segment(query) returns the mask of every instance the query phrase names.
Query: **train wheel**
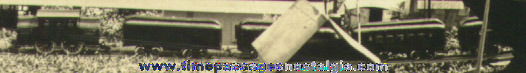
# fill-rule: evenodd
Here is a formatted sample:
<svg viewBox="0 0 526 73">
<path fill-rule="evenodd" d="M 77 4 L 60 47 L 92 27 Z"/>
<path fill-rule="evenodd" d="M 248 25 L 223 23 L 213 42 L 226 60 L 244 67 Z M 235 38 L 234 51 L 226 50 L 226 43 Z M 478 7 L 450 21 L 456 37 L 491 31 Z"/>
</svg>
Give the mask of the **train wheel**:
<svg viewBox="0 0 526 73">
<path fill-rule="evenodd" d="M 194 57 L 194 56 L 191 51 L 194 49 L 183 49 L 182 54 L 183 56 L 187 58 L 191 58 Z"/>
<path fill-rule="evenodd" d="M 246 59 L 256 59 L 258 57 L 258 53 L 255 51 L 250 51 L 248 52 L 243 52 L 241 56 L 241 58 Z"/>
<path fill-rule="evenodd" d="M 46 55 L 51 53 L 55 50 L 54 49 L 53 45 L 54 47 L 53 43 L 46 43 L 38 42 L 36 43 L 35 43 L 34 47 L 37 51 L 39 53 Z"/>
<path fill-rule="evenodd" d="M 72 43 L 74 44 L 69 44 L 63 47 L 65 47 L 65 50 L 63 50 L 67 53 L 65 54 L 72 55 L 78 54 L 82 52 L 84 48 L 84 43 Z"/>
<path fill-rule="evenodd" d="M 206 49 L 200 49 L 198 53 L 199 57 L 204 57 L 209 58 L 208 54 L 208 50 Z"/>
<path fill-rule="evenodd" d="M 111 47 L 104 45 L 98 45 L 101 47 L 96 50 L 98 51 L 95 51 L 95 54 L 111 54 L 110 51 Z"/>
<path fill-rule="evenodd" d="M 152 52 L 150 54 L 155 56 L 159 56 L 163 54 L 162 53 L 164 49 L 161 47 L 154 47 L 153 49 L 152 47 Z"/>
<path fill-rule="evenodd" d="M 198 58 L 203 56 L 207 56 L 206 55 L 207 50 L 205 49 L 184 49 L 183 52 L 183 56 L 187 57 L 188 58 Z"/>
<path fill-rule="evenodd" d="M 252 58 L 256 58 L 260 55 L 255 51 L 251 51 L 250 53 L 250 57 Z"/>
<path fill-rule="evenodd" d="M 147 53 L 145 51 L 145 48 L 143 47 L 136 47 L 135 54 L 135 55 L 139 55 Z"/>
</svg>

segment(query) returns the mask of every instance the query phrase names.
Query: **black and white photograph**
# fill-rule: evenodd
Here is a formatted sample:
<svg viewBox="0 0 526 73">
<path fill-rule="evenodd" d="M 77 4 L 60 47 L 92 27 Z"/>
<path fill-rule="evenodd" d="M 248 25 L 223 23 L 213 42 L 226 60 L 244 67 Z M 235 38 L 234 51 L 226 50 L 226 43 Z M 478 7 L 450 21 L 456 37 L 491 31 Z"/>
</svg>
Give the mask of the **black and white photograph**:
<svg viewBox="0 0 526 73">
<path fill-rule="evenodd" d="M 526 72 L 526 0 L 0 0 L 0 73 L 519 73 Z"/>
</svg>

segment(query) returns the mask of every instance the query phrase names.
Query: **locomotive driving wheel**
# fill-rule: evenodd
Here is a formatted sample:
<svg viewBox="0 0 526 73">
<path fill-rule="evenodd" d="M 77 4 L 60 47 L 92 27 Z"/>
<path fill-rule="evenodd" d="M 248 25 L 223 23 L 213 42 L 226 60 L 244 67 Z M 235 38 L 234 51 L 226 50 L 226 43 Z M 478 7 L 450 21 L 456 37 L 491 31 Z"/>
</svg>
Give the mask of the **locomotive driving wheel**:
<svg viewBox="0 0 526 73">
<path fill-rule="evenodd" d="M 71 55 L 73 55 L 78 54 L 82 52 L 84 48 L 84 43 L 78 42 L 74 43 L 65 43 L 67 44 L 63 46 L 64 48 L 64 52 L 66 52 L 66 54 Z"/>
<path fill-rule="evenodd" d="M 40 42 L 36 42 L 34 45 L 34 47 L 38 53 L 40 53 L 46 55 L 52 53 L 54 50 L 54 45 L 53 44 L 55 43 L 48 43 Z"/>
</svg>

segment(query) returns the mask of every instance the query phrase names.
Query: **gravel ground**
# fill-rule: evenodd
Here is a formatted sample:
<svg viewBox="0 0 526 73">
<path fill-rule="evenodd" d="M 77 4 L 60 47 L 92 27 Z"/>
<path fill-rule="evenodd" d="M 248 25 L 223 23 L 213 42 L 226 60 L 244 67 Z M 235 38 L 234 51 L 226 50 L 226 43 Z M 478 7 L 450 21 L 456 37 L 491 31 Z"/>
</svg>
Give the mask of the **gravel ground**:
<svg viewBox="0 0 526 73">
<path fill-rule="evenodd" d="M 463 73 L 472 71 L 476 70 L 476 66 L 475 68 L 474 65 L 475 61 L 448 61 L 450 62 L 434 63 L 416 63 L 406 64 L 390 65 L 391 69 L 389 70 L 394 70 L 394 72 L 399 73 Z M 482 69 L 482 72 L 494 72 L 502 70 L 506 67 L 504 66 L 500 66 L 484 65 Z"/>
<path fill-rule="evenodd" d="M 7 49 L 12 47 L 12 43 L 11 42 L 15 40 L 16 40 L 17 36 L 16 37 L 17 33 L 15 31 L 9 30 L 5 28 L 1 28 L 0 33 L 0 49 Z"/>
<path fill-rule="evenodd" d="M 107 73 L 129 73 L 140 72 L 139 70 L 138 63 L 180 63 L 188 58 L 166 57 L 140 56 L 126 55 L 121 54 L 115 55 L 52 55 L 44 56 L 36 54 L 17 54 L 2 52 L 2 55 L 0 55 L 0 64 L 0 73 L 36 73 L 34 72 L 43 73 L 56 73 L 60 72 L 69 73 L 75 72 L 88 73 L 98 73 L 102 72 Z M 446 72 L 447 73 L 461 73 L 471 71 L 476 69 L 473 66 L 474 61 L 449 61 L 451 62 L 433 63 L 422 63 L 402 64 L 388 65 L 391 67 L 389 69 L 397 73 L 440 73 Z M 250 60 L 234 59 L 230 57 L 220 57 L 222 58 L 210 59 L 191 59 L 192 62 L 200 62 L 204 63 L 227 62 L 246 63 L 257 62 L 259 61 Z M 484 65 L 483 72 L 492 72 L 502 70 L 506 66 L 498 66 Z"/>
<path fill-rule="evenodd" d="M 191 59 L 171 57 L 160 57 L 144 56 L 122 55 L 123 54 L 117 55 L 51 55 L 45 56 L 34 54 L 18 54 L 8 53 L 2 52 L 2 55 L 0 55 L 0 68 L 0 73 L 62 73 L 71 73 L 75 72 L 86 73 L 131 73 L 140 72 L 139 70 L 138 63 L 178 63 L 178 65 L 184 60 L 190 60 L 193 62 L 200 62 L 204 63 L 208 62 L 212 63 L 219 62 L 235 62 L 239 63 L 244 62 L 256 62 L 252 60 L 244 60 L 234 59 L 226 57 L 220 59 Z"/>
</svg>

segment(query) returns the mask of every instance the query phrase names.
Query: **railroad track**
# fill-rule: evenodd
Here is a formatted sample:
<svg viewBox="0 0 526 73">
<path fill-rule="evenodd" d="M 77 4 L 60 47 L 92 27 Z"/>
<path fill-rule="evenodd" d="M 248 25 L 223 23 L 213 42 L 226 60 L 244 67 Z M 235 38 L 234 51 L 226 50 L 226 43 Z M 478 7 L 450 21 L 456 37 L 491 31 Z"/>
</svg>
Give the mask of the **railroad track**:
<svg viewBox="0 0 526 73">
<path fill-rule="evenodd" d="M 399 64 L 416 63 L 436 63 L 452 61 L 475 61 L 477 60 L 475 56 L 455 56 L 453 57 L 445 57 L 436 59 L 432 59 L 416 60 L 397 60 L 387 61 L 388 64 Z M 510 54 L 512 53 L 504 53 L 502 54 L 491 56 L 485 57 L 484 60 L 503 61 L 501 60 L 511 60 L 512 57 L 513 59 L 513 55 Z"/>
<path fill-rule="evenodd" d="M 472 56 L 461 55 L 459 56 L 453 56 L 439 57 L 431 59 L 410 60 L 404 59 L 406 60 L 384 60 L 385 63 L 392 64 L 399 64 L 420 63 L 438 63 L 456 61 L 474 61 L 477 59 L 476 58 Z M 121 47 L 119 48 L 115 48 L 110 50 L 110 52 L 117 52 L 119 53 L 114 53 L 94 54 L 82 54 L 79 56 L 113 56 L 111 55 L 118 56 L 138 56 L 147 57 L 151 55 L 136 55 L 132 47 Z M 232 62 L 236 62 L 240 60 L 252 60 L 252 62 L 263 62 L 261 61 L 257 61 L 257 59 L 243 59 L 234 57 L 222 56 L 209 56 L 211 57 L 193 58 L 185 58 L 187 59 L 191 59 L 201 61 L 211 60 L 212 61 Z M 512 53 L 501 53 L 503 54 L 494 55 L 485 57 L 484 60 L 489 61 L 500 61 L 511 60 L 514 56 L 510 54 Z M 35 52 L 34 49 L 30 48 L 26 48 L 22 49 L 19 49 L 21 53 L 18 54 L 33 54 L 38 55 L 40 54 L 32 53 L 30 52 Z M 160 57 L 165 58 L 175 58 L 173 59 L 180 58 L 184 58 L 186 57 L 176 56 L 171 56 L 165 55 Z M 343 60 L 346 62 L 368 62 L 366 61 L 355 61 Z M 13 53 L 2 52 L 0 55 L 4 55 L 13 54 Z M 309 63 L 312 61 L 295 61 L 298 63 L 302 63 L 306 62 Z M 174 51 L 167 51 L 163 53 L 172 53 L 176 51 Z M 331 62 L 333 61 L 335 62 L 340 60 L 330 60 Z M 159 57 L 154 55 L 150 57 Z M 63 54 L 54 54 L 57 55 L 65 55 Z"/>
</svg>

